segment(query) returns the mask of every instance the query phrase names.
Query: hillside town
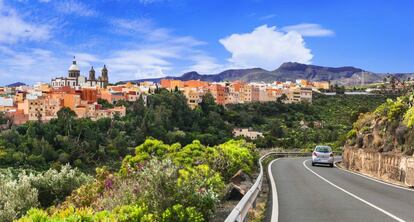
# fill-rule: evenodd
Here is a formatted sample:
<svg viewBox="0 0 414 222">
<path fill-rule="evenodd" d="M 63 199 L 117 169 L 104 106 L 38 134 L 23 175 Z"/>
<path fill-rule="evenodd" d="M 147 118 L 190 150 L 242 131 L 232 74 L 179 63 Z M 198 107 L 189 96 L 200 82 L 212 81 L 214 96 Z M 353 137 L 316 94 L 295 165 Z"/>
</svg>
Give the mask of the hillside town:
<svg viewBox="0 0 414 222">
<path fill-rule="evenodd" d="M 127 83 L 116 85 L 109 84 L 108 70 L 105 64 L 101 71 L 101 76 L 97 77 L 94 68 L 90 69 L 88 78 L 81 75 L 79 66 L 74 58 L 68 70 L 68 76 L 53 78 L 50 83 L 38 83 L 33 86 L 22 85 L 18 86 L 0 87 L 0 111 L 4 112 L 13 119 L 13 124 L 22 124 L 26 122 L 35 120 L 46 121 L 56 118 L 59 110 L 66 107 L 74 111 L 79 118 L 90 118 L 94 120 L 102 118 L 110 118 L 116 115 L 125 116 L 127 109 L 123 106 L 117 106 L 119 101 L 133 102 L 142 97 L 145 104 L 146 96 L 153 93 L 160 87 L 171 91 L 179 90 L 186 96 L 188 105 L 193 109 L 197 107 L 206 93 L 211 93 L 217 104 L 222 105 L 242 103 L 278 101 L 288 103 L 307 102 L 312 103 L 312 92 L 319 89 L 329 89 L 329 82 L 312 82 L 305 80 L 298 80 L 294 82 L 275 82 L 270 84 L 264 83 L 246 83 L 241 81 L 227 82 L 208 82 L 197 80 L 184 81 L 171 79 L 163 79 L 158 83 L 153 82 Z M 97 101 L 107 101 L 112 107 L 104 107 Z"/>
<path fill-rule="evenodd" d="M 162 79 L 160 82 L 160 87 L 172 90 L 181 90 L 188 99 L 188 104 L 191 108 L 195 108 L 200 103 L 203 96 L 209 92 L 215 99 L 216 103 L 222 105 L 243 103 L 256 102 L 263 102 L 280 101 L 285 103 L 312 102 L 312 92 L 321 89 L 329 89 L 330 85 L 329 82 L 313 82 L 305 80 L 301 80 L 281 82 L 276 81 L 270 84 L 264 83 L 247 83 L 240 81 L 226 82 L 212 83 L 195 80 L 184 81 L 171 79 Z"/>
</svg>

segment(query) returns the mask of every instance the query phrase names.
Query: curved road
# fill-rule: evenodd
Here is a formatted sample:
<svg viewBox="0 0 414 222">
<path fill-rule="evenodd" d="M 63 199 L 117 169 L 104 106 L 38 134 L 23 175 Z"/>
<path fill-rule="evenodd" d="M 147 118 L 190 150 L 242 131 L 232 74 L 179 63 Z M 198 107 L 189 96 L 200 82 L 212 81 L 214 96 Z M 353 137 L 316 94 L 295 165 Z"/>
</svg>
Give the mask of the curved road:
<svg viewBox="0 0 414 222">
<path fill-rule="evenodd" d="M 306 158 L 283 158 L 273 161 L 269 166 L 270 173 L 269 174 L 272 187 L 272 199 L 268 210 L 267 221 L 294 222 L 307 221 L 305 222 L 322 221 L 347 221 L 345 222 L 356 221 L 366 222 L 373 221 L 377 222 L 384 221 L 414 221 L 414 190 L 399 188 L 388 185 L 336 168 L 332 168 L 321 166 L 312 167 L 310 163 L 310 157 Z M 277 186 L 275 191 L 274 184 Z"/>
</svg>

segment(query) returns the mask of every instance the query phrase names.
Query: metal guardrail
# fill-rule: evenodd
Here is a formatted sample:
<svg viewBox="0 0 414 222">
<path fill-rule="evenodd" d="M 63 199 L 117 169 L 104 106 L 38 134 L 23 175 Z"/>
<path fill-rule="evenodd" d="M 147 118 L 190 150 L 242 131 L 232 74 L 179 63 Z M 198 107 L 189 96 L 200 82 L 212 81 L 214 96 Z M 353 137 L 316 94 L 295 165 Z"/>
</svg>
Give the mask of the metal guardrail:
<svg viewBox="0 0 414 222">
<path fill-rule="evenodd" d="M 259 160 L 260 173 L 252 187 L 248 191 L 238 203 L 228 216 L 224 222 L 241 222 L 245 221 L 247 215 L 250 209 L 256 207 L 256 200 L 258 195 L 262 189 L 263 177 L 264 174 L 263 169 L 262 161 L 270 156 L 276 156 L 276 158 L 294 156 L 309 156 L 313 153 L 309 152 L 271 152 L 262 156 Z"/>
</svg>

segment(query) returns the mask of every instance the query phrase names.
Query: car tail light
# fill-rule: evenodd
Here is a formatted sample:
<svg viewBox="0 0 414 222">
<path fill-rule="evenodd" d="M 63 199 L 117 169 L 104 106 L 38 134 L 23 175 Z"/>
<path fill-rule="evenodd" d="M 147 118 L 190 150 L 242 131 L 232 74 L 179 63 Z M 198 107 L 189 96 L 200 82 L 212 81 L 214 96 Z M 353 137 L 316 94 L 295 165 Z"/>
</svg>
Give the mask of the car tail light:
<svg viewBox="0 0 414 222">
<path fill-rule="evenodd" d="M 317 157 L 317 153 L 315 152 L 313 152 L 313 156 Z"/>
</svg>

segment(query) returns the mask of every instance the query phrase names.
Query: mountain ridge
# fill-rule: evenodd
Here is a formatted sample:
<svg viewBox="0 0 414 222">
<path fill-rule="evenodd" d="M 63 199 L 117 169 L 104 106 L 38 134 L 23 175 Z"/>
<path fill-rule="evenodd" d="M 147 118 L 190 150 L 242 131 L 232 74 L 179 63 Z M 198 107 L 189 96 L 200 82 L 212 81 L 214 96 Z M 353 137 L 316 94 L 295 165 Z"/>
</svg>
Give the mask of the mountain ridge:
<svg viewBox="0 0 414 222">
<path fill-rule="evenodd" d="M 25 86 L 26 84 L 22 82 L 17 82 L 13 83 L 6 85 L 6 87 L 14 87 Z"/>
<path fill-rule="evenodd" d="M 361 82 L 370 83 L 381 82 L 385 76 L 385 74 L 371 72 L 351 66 L 333 67 L 329 67 L 305 64 L 294 62 L 285 62 L 278 68 L 272 71 L 270 71 L 260 68 L 238 69 L 229 69 L 216 74 L 201 74 L 195 71 L 185 73 L 180 76 L 168 76 L 160 78 L 140 79 L 136 80 L 124 81 L 122 82 L 140 82 L 147 81 L 158 82 L 162 79 L 173 79 L 185 81 L 188 80 L 198 80 L 211 82 L 230 81 L 240 80 L 247 82 L 263 82 L 270 83 L 276 81 L 294 81 L 297 79 L 306 79 L 312 81 L 329 81 L 335 84 L 344 85 L 352 85 L 361 84 Z M 400 78 L 414 77 L 414 73 L 396 73 L 394 74 Z"/>
</svg>

